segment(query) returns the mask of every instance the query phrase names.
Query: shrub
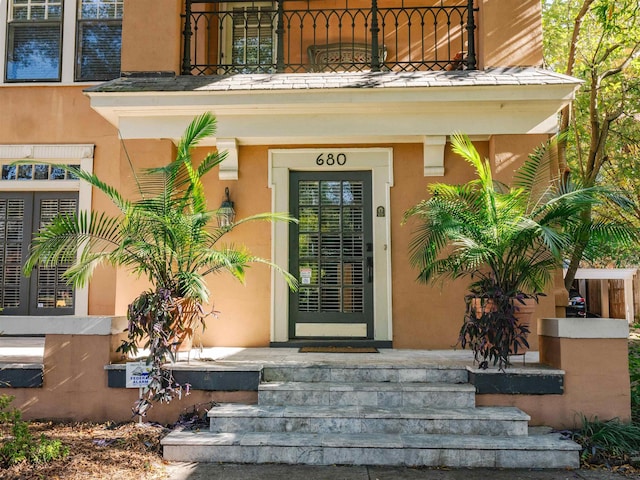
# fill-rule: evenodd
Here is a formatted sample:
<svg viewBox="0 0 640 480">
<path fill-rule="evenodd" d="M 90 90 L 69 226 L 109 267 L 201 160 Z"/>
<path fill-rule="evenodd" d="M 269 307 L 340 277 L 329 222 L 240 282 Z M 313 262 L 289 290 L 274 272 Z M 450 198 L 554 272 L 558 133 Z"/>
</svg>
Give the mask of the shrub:
<svg viewBox="0 0 640 480">
<path fill-rule="evenodd" d="M 22 414 L 20 410 L 15 408 L 9 409 L 9 405 L 13 401 L 14 397 L 6 395 L 0 395 L 0 425 L 10 425 L 11 435 L 5 438 L 0 447 L 0 467 L 5 468 L 22 462 L 37 463 L 45 463 L 66 457 L 70 451 L 58 440 L 51 440 L 42 435 L 35 439 L 29 430 L 29 423 L 22 420 Z"/>
<path fill-rule="evenodd" d="M 623 423 L 616 419 L 601 421 L 596 417 L 589 419 L 582 416 L 582 428 L 572 434 L 572 439 L 583 447 L 581 457 L 584 462 L 590 464 L 604 464 L 611 465 L 628 463 L 629 457 L 637 454 L 640 448 L 640 425 L 633 423 Z"/>
</svg>

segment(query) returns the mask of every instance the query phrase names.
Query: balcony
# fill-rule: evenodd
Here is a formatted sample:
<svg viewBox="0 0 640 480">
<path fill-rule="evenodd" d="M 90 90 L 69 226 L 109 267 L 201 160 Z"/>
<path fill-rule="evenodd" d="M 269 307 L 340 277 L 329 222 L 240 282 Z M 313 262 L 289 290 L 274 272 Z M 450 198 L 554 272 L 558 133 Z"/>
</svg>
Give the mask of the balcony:
<svg viewBox="0 0 640 480">
<path fill-rule="evenodd" d="M 221 75 L 243 73 L 301 73 L 310 72 L 476 70 L 475 30 L 477 9 L 473 0 L 404 0 L 400 2 L 392 0 L 276 0 L 272 2 L 245 0 L 226 2 L 219 0 L 186 0 L 183 22 L 183 53 L 181 74 L 186 75 Z"/>
</svg>

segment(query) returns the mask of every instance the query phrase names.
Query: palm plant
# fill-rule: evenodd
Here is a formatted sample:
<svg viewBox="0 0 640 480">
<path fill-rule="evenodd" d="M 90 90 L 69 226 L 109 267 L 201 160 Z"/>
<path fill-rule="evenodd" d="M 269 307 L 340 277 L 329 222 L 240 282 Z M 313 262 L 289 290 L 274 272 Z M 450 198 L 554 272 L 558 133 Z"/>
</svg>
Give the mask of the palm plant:
<svg viewBox="0 0 640 480">
<path fill-rule="evenodd" d="M 472 280 L 467 298 L 467 311 L 459 339 L 462 347 L 471 346 L 476 361 L 499 363 L 500 368 L 508 364 L 508 355 L 528 346 L 526 338 L 530 330 L 517 319 L 517 313 L 525 298 L 537 299 L 551 281 L 554 271 L 562 266 L 562 254 L 572 243 L 570 226 L 576 224 L 581 211 L 595 201 L 593 189 L 580 188 L 567 176 L 550 177 L 549 168 L 555 147 L 553 141 L 535 151 L 516 173 L 514 183 L 510 187 L 493 179 L 489 161 L 483 160 L 469 139 L 465 135 L 455 134 L 451 141 L 453 151 L 473 166 L 478 177 L 462 185 L 438 183 L 430 185 L 431 198 L 422 201 L 405 213 L 405 221 L 416 216 L 420 222 L 410 245 L 410 261 L 419 271 L 418 280 L 425 283 L 467 277 Z M 479 309 L 473 299 L 482 299 L 483 306 Z"/>
<path fill-rule="evenodd" d="M 105 194 L 120 211 L 114 217 L 103 213 L 82 211 L 77 214 L 57 217 L 35 236 L 24 271 L 28 276 L 37 264 L 48 266 L 71 264 L 64 274 L 69 284 L 79 287 L 86 285 L 97 265 L 106 264 L 122 267 L 147 278 L 154 287 L 134 300 L 128 308 L 128 341 L 124 341 L 118 351 L 137 354 L 140 344 L 151 351 L 146 361 L 152 365 L 151 382 L 142 399 L 137 402 L 134 412 L 142 414 L 150 407 L 152 401 L 169 401 L 181 392 L 170 371 L 161 366 L 169 359 L 174 361 L 177 345 L 193 335 L 194 329 L 204 326 L 206 314 L 204 308 L 211 295 L 205 278 L 210 274 L 228 272 L 242 283 L 248 265 L 255 262 L 272 264 L 266 260 L 252 255 L 246 248 L 219 244 L 224 235 L 243 223 L 259 220 L 292 220 L 287 214 L 267 213 L 250 216 L 229 225 L 216 226 L 216 210 L 208 210 L 202 178 L 224 159 L 224 154 L 210 153 L 197 165 L 193 164 L 191 152 L 201 139 L 215 134 L 215 118 L 210 114 L 203 114 L 192 121 L 178 144 L 176 159 L 165 166 L 137 171 L 132 166 L 137 192 L 135 199 L 130 200 L 94 175 L 70 166 L 63 167 Z M 292 288 L 296 282 L 290 274 L 280 270 Z"/>
</svg>

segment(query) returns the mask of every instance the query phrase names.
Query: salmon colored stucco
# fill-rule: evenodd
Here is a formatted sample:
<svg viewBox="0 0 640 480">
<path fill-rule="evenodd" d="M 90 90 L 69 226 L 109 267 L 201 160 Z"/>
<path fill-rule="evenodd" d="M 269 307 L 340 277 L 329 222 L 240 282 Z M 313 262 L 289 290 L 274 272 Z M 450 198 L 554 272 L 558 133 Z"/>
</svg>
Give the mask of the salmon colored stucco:
<svg viewBox="0 0 640 480">
<path fill-rule="evenodd" d="M 558 428 L 573 428 L 581 425 L 581 418 L 607 420 L 616 418 L 623 422 L 630 421 L 630 380 L 628 370 L 628 348 L 626 339 L 616 339 L 562 338 L 539 336 L 541 363 L 565 371 L 563 395 L 530 396 L 524 395 L 476 395 L 477 405 L 517 406 L 532 416 L 531 425 L 552 425 Z"/>
</svg>

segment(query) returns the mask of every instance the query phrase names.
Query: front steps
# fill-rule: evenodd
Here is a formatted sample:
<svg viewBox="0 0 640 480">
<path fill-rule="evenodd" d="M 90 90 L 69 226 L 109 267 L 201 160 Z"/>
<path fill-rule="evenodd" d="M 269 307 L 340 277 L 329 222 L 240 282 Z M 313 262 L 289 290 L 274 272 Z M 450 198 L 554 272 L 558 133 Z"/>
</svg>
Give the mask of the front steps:
<svg viewBox="0 0 640 480">
<path fill-rule="evenodd" d="M 328 365 L 264 367 L 258 405 L 224 404 L 209 410 L 210 432 L 175 431 L 162 440 L 165 459 L 175 461 L 206 462 L 370 465 L 523 468 L 579 468 L 579 446 L 554 434 L 530 435 L 528 429 L 529 416 L 514 407 L 475 407 L 475 390 L 468 382 L 465 368 L 418 368 L 414 366 L 360 365 L 333 364 Z"/>
</svg>

